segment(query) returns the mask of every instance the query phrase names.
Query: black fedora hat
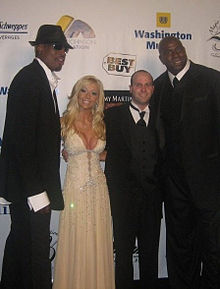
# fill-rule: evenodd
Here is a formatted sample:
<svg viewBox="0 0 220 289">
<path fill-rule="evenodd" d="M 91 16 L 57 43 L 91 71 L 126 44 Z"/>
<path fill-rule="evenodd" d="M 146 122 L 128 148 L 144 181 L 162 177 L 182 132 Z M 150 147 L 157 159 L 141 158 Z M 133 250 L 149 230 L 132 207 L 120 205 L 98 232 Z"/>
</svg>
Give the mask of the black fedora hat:
<svg viewBox="0 0 220 289">
<path fill-rule="evenodd" d="M 37 33 L 36 40 L 34 41 L 29 41 L 29 43 L 33 46 L 35 46 L 39 44 L 51 44 L 58 43 L 64 45 L 65 48 L 73 49 L 73 48 L 67 41 L 63 31 L 62 30 L 61 26 L 57 25 L 46 24 L 41 26 L 40 27 Z"/>
</svg>

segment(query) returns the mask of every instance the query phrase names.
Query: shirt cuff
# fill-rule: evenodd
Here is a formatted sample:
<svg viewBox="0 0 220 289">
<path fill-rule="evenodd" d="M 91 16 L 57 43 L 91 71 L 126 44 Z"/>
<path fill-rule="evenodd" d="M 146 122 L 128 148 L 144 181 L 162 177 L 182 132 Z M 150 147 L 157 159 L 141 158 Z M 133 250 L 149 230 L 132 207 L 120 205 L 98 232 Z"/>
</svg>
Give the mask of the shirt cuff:
<svg viewBox="0 0 220 289">
<path fill-rule="evenodd" d="M 5 199 L 1 197 L 0 198 L 0 205 L 9 205 L 12 203 L 10 202 L 9 202 Z"/>
<path fill-rule="evenodd" d="M 49 205 L 50 203 L 49 199 L 47 195 L 46 191 L 43 192 L 38 194 L 30 197 L 27 198 L 29 199 L 27 199 L 29 207 L 35 211 L 33 212 L 36 212 L 45 207 Z"/>
</svg>

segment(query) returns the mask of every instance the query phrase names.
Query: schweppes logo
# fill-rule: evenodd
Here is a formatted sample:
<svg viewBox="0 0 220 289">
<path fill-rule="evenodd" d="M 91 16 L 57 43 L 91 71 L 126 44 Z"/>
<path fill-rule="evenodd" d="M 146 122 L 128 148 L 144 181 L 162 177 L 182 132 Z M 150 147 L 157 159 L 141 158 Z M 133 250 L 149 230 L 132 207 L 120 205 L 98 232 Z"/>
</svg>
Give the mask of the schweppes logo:
<svg viewBox="0 0 220 289">
<path fill-rule="evenodd" d="M 157 27 L 171 27 L 171 14 L 169 13 L 162 12 L 158 12 L 156 15 L 156 23 Z"/>
</svg>

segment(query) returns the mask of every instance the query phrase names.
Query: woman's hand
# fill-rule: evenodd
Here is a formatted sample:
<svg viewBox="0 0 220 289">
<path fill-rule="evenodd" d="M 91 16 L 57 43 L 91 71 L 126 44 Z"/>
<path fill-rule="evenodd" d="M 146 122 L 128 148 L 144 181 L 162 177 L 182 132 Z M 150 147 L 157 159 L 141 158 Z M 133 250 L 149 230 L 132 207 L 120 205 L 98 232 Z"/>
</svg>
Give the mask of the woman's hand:
<svg viewBox="0 0 220 289">
<path fill-rule="evenodd" d="M 65 147 L 62 151 L 62 156 L 66 163 L 68 160 L 68 153 L 65 149 Z"/>
</svg>

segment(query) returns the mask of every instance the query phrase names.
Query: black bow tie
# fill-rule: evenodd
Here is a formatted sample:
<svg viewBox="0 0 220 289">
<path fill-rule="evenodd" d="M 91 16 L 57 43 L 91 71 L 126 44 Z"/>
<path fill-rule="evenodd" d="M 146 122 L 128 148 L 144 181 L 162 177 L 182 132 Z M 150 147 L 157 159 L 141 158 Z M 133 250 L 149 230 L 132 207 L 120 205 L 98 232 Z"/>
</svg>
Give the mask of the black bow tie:
<svg viewBox="0 0 220 289">
<path fill-rule="evenodd" d="M 137 123 L 137 125 L 142 126 L 146 126 L 146 123 L 144 119 L 144 116 L 146 112 L 145 111 L 141 111 L 137 108 L 131 103 L 129 105 L 135 110 L 139 112 L 140 118 Z"/>
</svg>

